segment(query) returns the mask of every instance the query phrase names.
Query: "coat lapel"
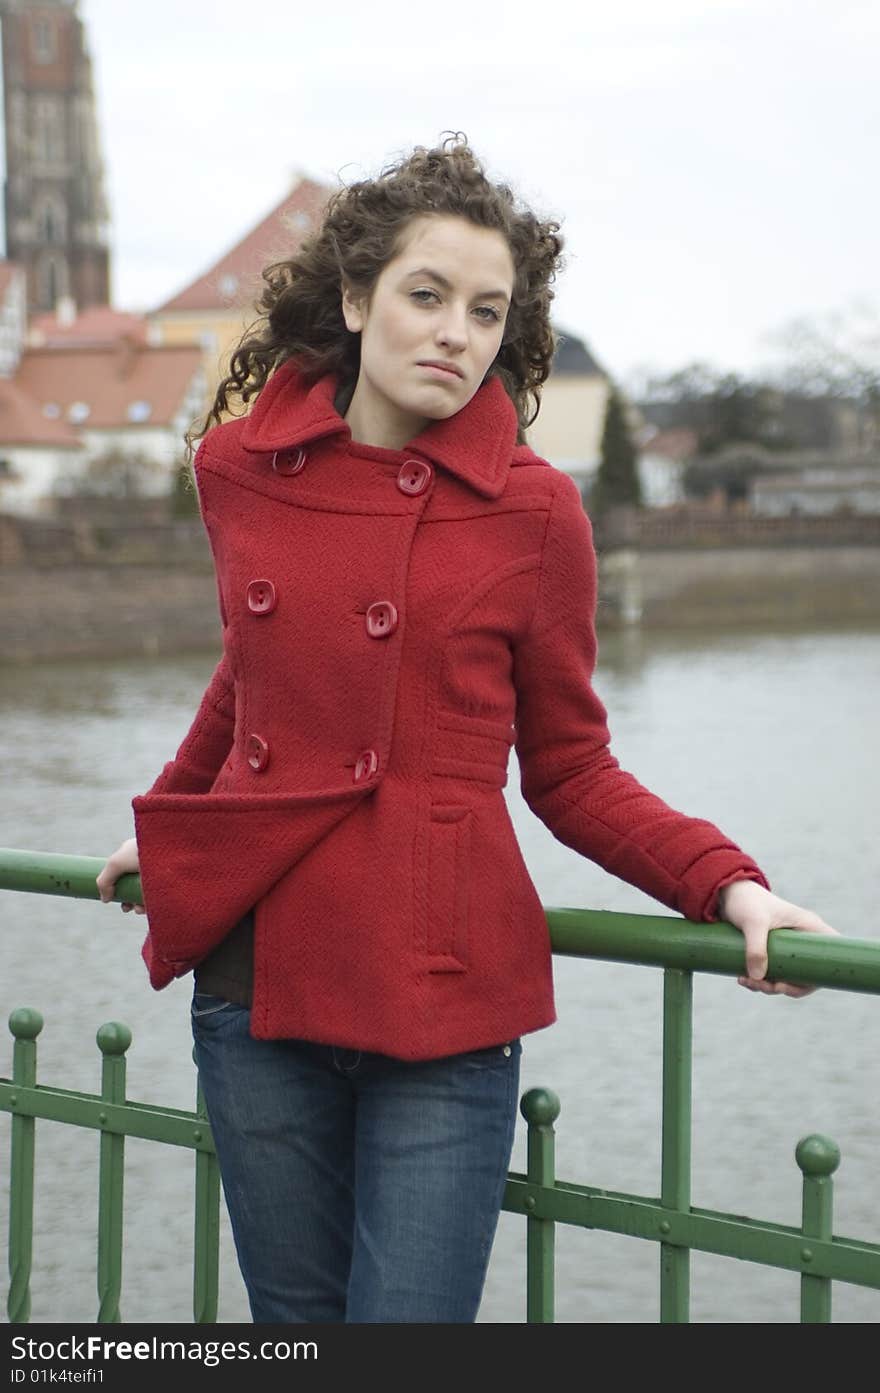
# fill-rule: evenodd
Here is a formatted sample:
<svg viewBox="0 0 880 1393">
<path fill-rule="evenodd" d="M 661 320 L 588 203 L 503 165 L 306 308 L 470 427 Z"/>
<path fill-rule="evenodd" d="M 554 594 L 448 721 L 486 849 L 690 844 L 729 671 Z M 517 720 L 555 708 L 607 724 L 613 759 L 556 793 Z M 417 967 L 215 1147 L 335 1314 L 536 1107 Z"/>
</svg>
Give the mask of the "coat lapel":
<svg viewBox="0 0 880 1393">
<path fill-rule="evenodd" d="M 498 378 L 488 378 L 467 405 L 448 419 L 433 422 L 398 453 L 402 460 L 414 453 L 456 476 L 486 498 L 498 498 L 505 488 L 517 434 L 517 411 Z M 307 445 L 310 441 L 335 436 L 346 442 L 351 439 L 349 427 L 333 405 L 339 379 L 331 373 L 310 384 L 303 377 L 294 359 L 277 369 L 259 395 L 244 425 L 241 440 L 247 450 L 257 452 L 281 451 Z"/>
</svg>

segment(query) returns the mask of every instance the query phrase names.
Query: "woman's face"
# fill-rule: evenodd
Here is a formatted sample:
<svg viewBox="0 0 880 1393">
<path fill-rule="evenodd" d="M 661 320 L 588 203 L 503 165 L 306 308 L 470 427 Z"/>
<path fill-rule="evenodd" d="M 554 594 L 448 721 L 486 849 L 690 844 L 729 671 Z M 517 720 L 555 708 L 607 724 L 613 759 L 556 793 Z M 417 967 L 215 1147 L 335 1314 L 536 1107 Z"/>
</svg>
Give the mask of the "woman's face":
<svg viewBox="0 0 880 1393">
<path fill-rule="evenodd" d="M 514 283 L 514 262 L 504 235 L 456 216 L 431 214 L 417 217 L 407 227 L 396 255 L 382 270 L 367 301 L 343 291 L 343 312 L 348 330 L 361 334 L 360 372 L 346 416 L 355 440 L 400 449 L 432 420 L 446 419 L 462 409 L 476 393 L 500 348 Z"/>
</svg>

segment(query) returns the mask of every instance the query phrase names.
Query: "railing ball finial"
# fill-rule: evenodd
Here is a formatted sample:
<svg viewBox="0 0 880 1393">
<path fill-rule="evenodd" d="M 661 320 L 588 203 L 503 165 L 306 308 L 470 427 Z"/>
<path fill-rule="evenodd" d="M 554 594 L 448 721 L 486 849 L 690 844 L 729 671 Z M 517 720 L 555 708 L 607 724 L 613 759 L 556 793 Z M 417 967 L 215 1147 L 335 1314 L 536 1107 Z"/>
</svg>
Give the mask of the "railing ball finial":
<svg viewBox="0 0 880 1393">
<path fill-rule="evenodd" d="M 523 1096 L 520 1103 L 520 1110 L 523 1116 L 530 1125 L 537 1126 L 552 1125 L 558 1117 L 561 1109 L 561 1104 L 557 1095 L 550 1088 L 536 1087 L 527 1091 Z"/>
<path fill-rule="evenodd" d="M 132 1037 L 131 1030 L 124 1023 L 110 1021 L 99 1027 L 96 1036 L 98 1046 L 103 1055 L 123 1055 L 131 1045 Z"/>
<path fill-rule="evenodd" d="M 40 1012 L 33 1008 L 21 1007 L 16 1009 L 10 1014 L 8 1023 L 10 1031 L 15 1038 L 30 1040 L 35 1039 L 43 1029 L 44 1021 Z"/>
<path fill-rule="evenodd" d="M 838 1145 L 831 1139 L 820 1134 L 811 1134 L 804 1137 L 798 1142 L 795 1155 L 798 1166 L 805 1175 L 816 1176 L 827 1176 L 832 1174 L 840 1165 L 841 1155 Z"/>
</svg>

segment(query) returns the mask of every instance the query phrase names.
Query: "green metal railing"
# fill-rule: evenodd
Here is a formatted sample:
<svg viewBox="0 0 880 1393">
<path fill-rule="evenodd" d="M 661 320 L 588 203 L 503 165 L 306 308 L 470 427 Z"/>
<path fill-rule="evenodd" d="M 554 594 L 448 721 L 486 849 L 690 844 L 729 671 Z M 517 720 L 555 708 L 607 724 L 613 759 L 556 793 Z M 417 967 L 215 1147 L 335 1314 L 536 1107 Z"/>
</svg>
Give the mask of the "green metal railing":
<svg viewBox="0 0 880 1393">
<path fill-rule="evenodd" d="M 697 1250 L 801 1273 L 801 1321 L 830 1322 L 833 1280 L 880 1289 L 880 1245 L 833 1235 L 833 1176 L 841 1157 L 836 1143 L 818 1134 L 802 1138 L 794 1153 L 803 1178 L 801 1228 L 695 1207 L 690 1204 L 691 1146 L 692 988 L 693 972 L 740 975 L 745 971 L 742 935 L 729 925 L 692 923 L 679 918 L 551 908 L 546 913 L 556 954 L 659 966 L 664 972 L 661 1188 L 658 1198 L 615 1192 L 555 1179 L 554 1130 L 560 1101 L 550 1089 L 532 1088 L 522 1097 L 521 1110 L 528 1125 L 527 1171 L 509 1173 L 503 1207 L 527 1220 L 527 1321 L 545 1323 L 554 1320 L 554 1241 L 557 1222 L 639 1237 L 660 1244 L 660 1322 L 679 1323 L 689 1320 L 690 1252 Z M 12 1080 L 0 1079 L 0 1110 L 12 1113 L 8 1313 L 11 1323 L 29 1320 L 32 1257 L 35 1123 L 39 1117 L 100 1131 L 98 1266 L 99 1323 L 120 1321 L 124 1147 L 128 1135 L 195 1151 L 193 1310 L 195 1322 L 214 1322 L 217 1313 L 220 1182 L 212 1138 L 200 1092 L 192 1113 L 127 1100 L 124 1057 L 132 1039 L 126 1025 L 102 1025 L 96 1037 L 103 1058 L 101 1094 L 74 1092 L 37 1083 L 37 1038 L 44 1022 L 37 1011 L 20 1007 L 9 1021 L 14 1040 Z M 770 936 L 768 977 L 848 991 L 880 994 L 880 942 L 776 930 Z M 0 849 L 0 888 L 97 900 L 95 879 L 103 860 Z M 136 875 L 118 881 L 115 898 L 138 902 L 141 891 Z"/>
</svg>

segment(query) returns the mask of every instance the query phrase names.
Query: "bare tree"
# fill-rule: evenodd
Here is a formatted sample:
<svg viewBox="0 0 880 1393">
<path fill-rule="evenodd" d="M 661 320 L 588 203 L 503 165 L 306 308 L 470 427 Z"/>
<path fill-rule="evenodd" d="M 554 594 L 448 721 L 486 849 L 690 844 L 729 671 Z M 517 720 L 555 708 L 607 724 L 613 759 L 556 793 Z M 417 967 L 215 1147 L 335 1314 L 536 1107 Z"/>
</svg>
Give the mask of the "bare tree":
<svg viewBox="0 0 880 1393">
<path fill-rule="evenodd" d="M 783 361 L 773 375 L 784 390 L 815 396 L 831 396 L 852 401 L 860 409 L 863 431 L 863 444 L 869 446 L 880 443 L 880 308 L 867 299 L 860 299 L 844 308 L 818 316 L 803 316 L 789 321 L 766 339 L 782 356 Z"/>
</svg>

